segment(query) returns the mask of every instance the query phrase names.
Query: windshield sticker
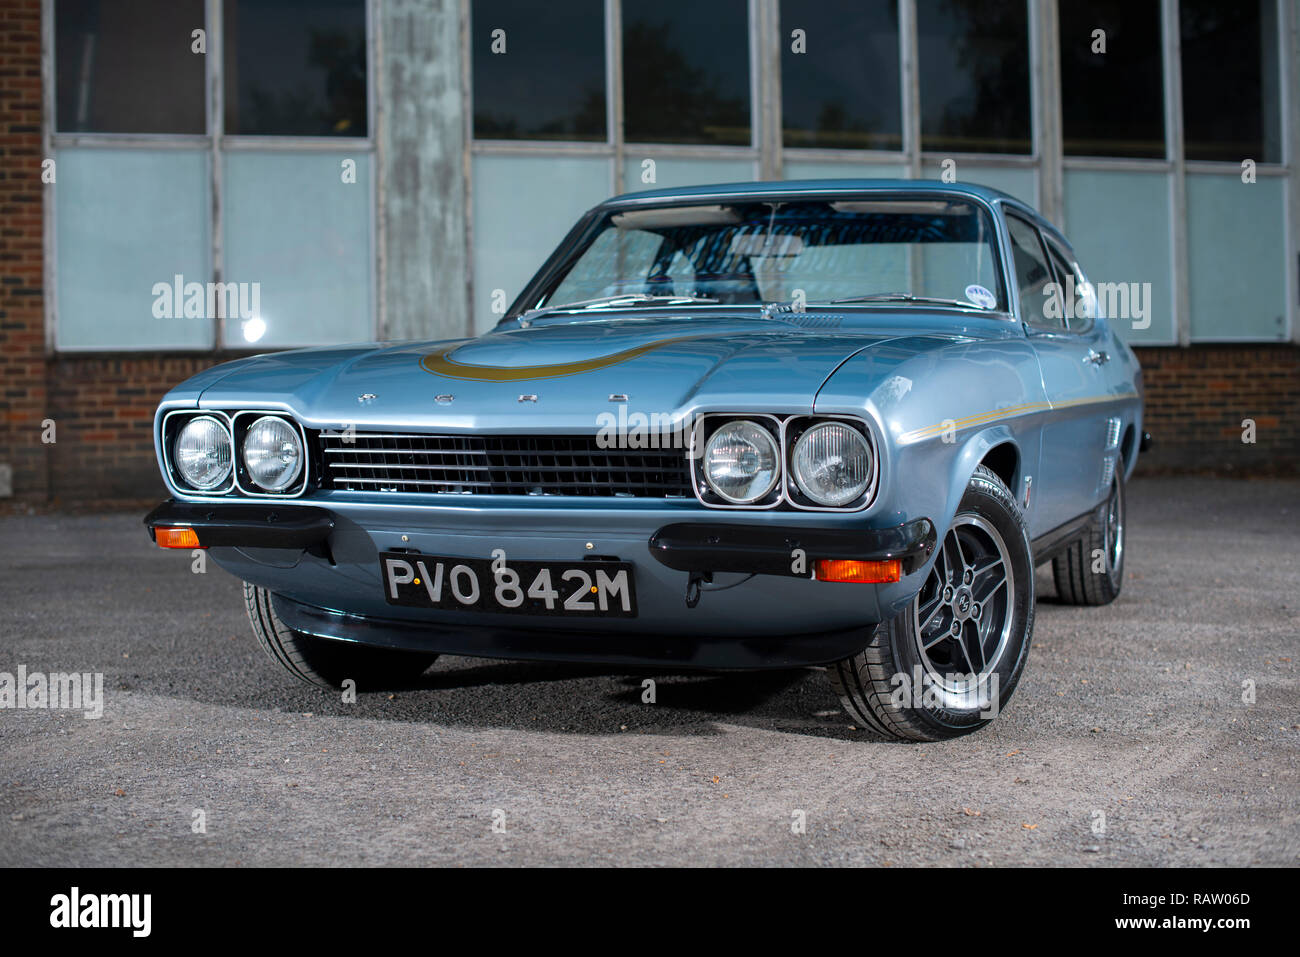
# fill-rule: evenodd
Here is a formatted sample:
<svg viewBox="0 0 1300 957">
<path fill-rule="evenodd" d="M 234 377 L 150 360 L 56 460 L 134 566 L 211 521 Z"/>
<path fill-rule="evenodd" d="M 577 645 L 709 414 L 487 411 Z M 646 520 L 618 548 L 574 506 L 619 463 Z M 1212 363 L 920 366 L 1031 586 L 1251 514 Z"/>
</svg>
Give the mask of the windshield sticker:
<svg viewBox="0 0 1300 957">
<path fill-rule="evenodd" d="M 992 309 L 996 307 L 997 301 L 993 294 L 984 286 L 977 284 L 970 284 L 965 289 L 965 295 L 968 300 L 976 305 L 986 309 Z"/>
</svg>

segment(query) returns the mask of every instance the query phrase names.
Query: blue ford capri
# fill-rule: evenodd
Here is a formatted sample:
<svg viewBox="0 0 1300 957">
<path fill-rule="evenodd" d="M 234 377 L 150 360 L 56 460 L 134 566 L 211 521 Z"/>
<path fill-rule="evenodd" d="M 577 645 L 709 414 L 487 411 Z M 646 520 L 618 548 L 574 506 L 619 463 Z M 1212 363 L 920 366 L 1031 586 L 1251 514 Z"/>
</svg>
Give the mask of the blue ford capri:
<svg viewBox="0 0 1300 957">
<path fill-rule="evenodd" d="M 380 688 L 416 678 L 438 654 L 596 662 L 662 670 L 823 666 L 857 726 L 885 737 L 932 741 L 969 733 L 992 720 L 1012 695 L 1025 667 L 1033 628 L 1036 566 L 1051 561 L 1059 597 L 1076 605 L 1107 604 L 1120 593 L 1125 562 L 1125 482 L 1143 445 L 1141 372 L 1066 238 L 1023 202 L 989 188 L 922 181 L 826 181 L 735 184 L 629 194 L 599 205 L 579 221 L 491 331 L 473 339 L 303 349 L 234 360 L 201 373 L 168 392 L 155 415 L 156 454 L 171 497 L 144 520 L 159 546 L 202 549 L 242 582 L 254 633 L 269 656 L 297 678 L 326 687 Z"/>
</svg>

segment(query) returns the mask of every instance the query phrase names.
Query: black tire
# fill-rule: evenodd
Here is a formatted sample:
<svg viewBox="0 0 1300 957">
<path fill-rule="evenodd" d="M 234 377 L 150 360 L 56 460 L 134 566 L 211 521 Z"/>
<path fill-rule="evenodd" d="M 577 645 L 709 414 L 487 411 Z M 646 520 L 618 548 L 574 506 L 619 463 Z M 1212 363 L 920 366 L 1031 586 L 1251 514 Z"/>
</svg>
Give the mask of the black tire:
<svg viewBox="0 0 1300 957">
<path fill-rule="evenodd" d="M 295 678 L 318 687 L 340 688 L 347 679 L 355 681 L 357 690 L 379 690 L 407 686 L 420 676 L 436 659 L 438 655 L 379 648 L 305 635 L 288 628 L 273 610 L 270 591 L 244 582 L 244 596 L 251 625 L 259 644 L 269 657 Z"/>
<path fill-rule="evenodd" d="M 1022 674 L 1030 647 L 1034 617 L 1034 570 L 1026 525 L 1017 502 L 997 475 L 981 465 L 972 476 L 953 523 L 936 550 L 935 561 L 914 601 L 899 616 L 876 627 L 863 651 L 828 668 L 828 675 L 846 710 L 865 729 L 887 739 L 938 741 L 968 734 L 988 724 L 1008 702 Z M 961 670 L 978 654 L 980 660 L 968 672 L 939 670 L 944 664 Z M 997 583 L 1002 568 L 1009 572 Z"/>
<path fill-rule="evenodd" d="M 1051 562 L 1053 575 L 1059 601 L 1073 605 L 1104 605 L 1114 601 L 1121 591 L 1123 580 L 1125 544 L 1125 484 L 1122 460 L 1117 465 L 1108 498 L 1097 508 L 1084 534 Z"/>
</svg>

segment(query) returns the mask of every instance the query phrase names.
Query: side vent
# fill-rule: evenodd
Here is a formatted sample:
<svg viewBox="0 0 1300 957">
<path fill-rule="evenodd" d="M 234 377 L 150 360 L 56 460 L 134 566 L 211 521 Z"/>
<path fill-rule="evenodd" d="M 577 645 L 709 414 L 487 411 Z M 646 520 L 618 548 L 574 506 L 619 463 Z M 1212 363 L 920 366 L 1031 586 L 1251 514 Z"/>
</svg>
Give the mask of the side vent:
<svg viewBox="0 0 1300 957">
<path fill-rule="evenodd" d="M 1120 417 L 1110 417 L 1107 422 L 1106 444 L 1104 453 L 1098 492 L 1103 495 L 1108 491 L 1114 476 L 1119 452 L 1119 443 L 1122 423 Z"/>
</svg>

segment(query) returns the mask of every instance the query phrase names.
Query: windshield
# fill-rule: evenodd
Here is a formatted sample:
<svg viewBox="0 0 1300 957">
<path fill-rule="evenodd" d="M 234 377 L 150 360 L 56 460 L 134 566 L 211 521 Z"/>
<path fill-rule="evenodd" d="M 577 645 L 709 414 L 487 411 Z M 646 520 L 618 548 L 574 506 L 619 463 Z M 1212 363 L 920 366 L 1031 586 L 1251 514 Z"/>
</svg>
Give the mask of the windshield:
<svg viewBox="0 0 1300 957">
<path fill-rule="evenodd" d="M 987 213 L 972 202 L 951 199 L 873 198 L 844 201 L 780 201 L 644 208 L 607 214 L 584 248 L 533 307 L 589 308 L 682 304 L 692 299 L 721 304 L 789 303 L 794 306 L 849 301 L 959 305 L 1008 312 L 999 273 L 993 229 Z"/>
</svg>

